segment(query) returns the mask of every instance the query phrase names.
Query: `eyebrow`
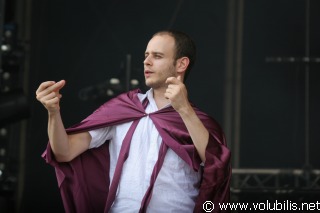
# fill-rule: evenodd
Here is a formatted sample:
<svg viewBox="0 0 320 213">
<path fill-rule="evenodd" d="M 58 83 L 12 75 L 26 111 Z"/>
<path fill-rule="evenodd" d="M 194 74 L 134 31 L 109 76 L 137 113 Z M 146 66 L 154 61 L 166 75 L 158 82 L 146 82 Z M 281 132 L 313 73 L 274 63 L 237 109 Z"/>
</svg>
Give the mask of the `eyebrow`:
<svg viewBox="0 0 320 213">
<path fill-rule="evenodd" d="M 159 55 L 163 56 L 165 54 L 161 52 L 152 51 L 150 52 L 146 51 L 145 54 L 145 55 L 150 54 L 155 55 Z"/>
</svg>

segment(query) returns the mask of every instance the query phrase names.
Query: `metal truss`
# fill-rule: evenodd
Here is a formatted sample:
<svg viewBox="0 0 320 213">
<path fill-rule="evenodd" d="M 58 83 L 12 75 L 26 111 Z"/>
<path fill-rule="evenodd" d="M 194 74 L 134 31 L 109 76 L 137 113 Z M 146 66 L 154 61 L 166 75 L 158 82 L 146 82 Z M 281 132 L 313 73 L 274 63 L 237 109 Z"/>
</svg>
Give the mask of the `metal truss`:
<svg viewBox="0 0 320 213">
<path fill-rule="evenodd" d="M 286 192 L 292 190 L 320 190 L 320 170 L 313 170 L 291 169 L 232 169 L 232 175 L 231 192 L 238 192 L 242 190 L 249 190 L 272 191 L 277 193 Z"/>
</svg>

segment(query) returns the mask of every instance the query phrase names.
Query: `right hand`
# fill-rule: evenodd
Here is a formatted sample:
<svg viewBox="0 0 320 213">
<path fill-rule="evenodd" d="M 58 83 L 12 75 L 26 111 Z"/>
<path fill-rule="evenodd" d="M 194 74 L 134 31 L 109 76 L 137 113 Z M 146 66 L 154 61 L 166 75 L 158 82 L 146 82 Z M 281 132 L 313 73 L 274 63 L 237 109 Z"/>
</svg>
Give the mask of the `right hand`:
<svg viewBox="0 0 320 213">
<path fill-rule="evenodd" d="M 42 82 L 36 91 L 36 96 L 37 100 L 41 102 L 45 107 L 48 111 L 50 113 L 54 113 L 59 111 L 60 110 L 60 106 L 59 104 L 62 96 L 59 91 L 60 91 L 60 89 L 64 87 L 65 83 L 66 83 L 65 80 L 62 80 L 58 82 L 50 81 Z"/>
</svg>

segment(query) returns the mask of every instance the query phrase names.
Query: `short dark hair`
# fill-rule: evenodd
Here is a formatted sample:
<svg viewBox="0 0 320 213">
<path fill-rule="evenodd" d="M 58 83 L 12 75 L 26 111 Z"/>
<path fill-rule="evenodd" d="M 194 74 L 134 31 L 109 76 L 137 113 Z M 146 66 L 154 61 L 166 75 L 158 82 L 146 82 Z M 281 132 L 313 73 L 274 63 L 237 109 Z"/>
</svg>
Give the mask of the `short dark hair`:
<svg viewBox="0 0 320 213">
<path fill-rule="evenodd" d="M 175 42 L 175 61 L 180 58 L 183 57 L 188 57 L 190 61 L 190 62 L 185 73 L 184 80 L 186 80 L 195 62 L 196 58 L 196 46 L 194 42 L 191 38 L 190 36 L 183 32 L 176 30 L 169 29 L 167 30 L 163 30 L 158 32 L 153 35 L 153 37 L 157 35 L 165 35 L 165 34 L 169 35 L 173 37 Z"/>
</svg>

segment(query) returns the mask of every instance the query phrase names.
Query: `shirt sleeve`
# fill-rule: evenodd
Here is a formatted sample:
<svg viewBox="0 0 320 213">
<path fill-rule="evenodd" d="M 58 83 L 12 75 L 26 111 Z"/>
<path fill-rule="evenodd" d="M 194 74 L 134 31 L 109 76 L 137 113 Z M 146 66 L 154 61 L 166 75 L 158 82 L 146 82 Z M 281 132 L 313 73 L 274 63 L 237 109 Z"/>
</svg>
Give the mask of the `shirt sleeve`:
<svg viewBox="0 0 320 213">
<path fill-rule="evenodd" d="M 92 138 L 89 147 L 89 149 L 94 148 L 96 148 L 100 146 L 106 142 L 106 141 L 111 139 L 113 135 L 114 131 L 114 127 L 105 127 L 103 128 L 97 129 L 89 131 L 89 135 L 90 134 Z"/>
</svg>

